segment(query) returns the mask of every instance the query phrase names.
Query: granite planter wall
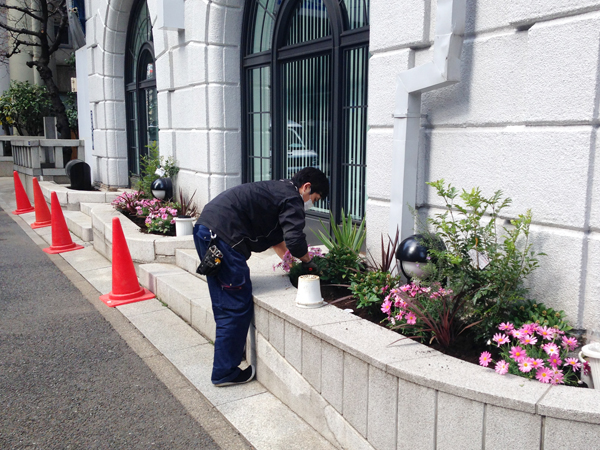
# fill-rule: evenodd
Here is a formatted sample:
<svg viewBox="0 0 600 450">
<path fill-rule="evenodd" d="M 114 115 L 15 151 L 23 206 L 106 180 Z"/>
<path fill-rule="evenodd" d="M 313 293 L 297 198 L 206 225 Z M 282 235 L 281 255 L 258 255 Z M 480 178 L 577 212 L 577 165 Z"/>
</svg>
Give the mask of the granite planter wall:
<svg viewBox="0 0 600 450">
<path fill-rule="evenodd" d="M 331 442 L 340 448 L 411 449 L 427 448 L 452 449 L 493 449 L 497 448 L 540 449 L 583 448 L 600 434 L 600 391 L 562 386 L 552 386 L 510 375 L 502 376 L 491 370 L 450 357 L 330 305 L 317 309 L 300 309 L 294 303 L 296 290 L 272 274 L 272 260 L 258 259 L 251 265 L 255 297 L 257 379 Z"/>
</svg>

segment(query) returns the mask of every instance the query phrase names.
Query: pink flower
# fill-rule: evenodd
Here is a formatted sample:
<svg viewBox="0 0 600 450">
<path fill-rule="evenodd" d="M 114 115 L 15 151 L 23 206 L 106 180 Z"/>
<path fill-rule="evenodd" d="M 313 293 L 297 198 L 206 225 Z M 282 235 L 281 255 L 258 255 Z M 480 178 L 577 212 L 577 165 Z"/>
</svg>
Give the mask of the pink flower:
<svg viewBox="0 0 600 450">
<path fill-rule="evenodd" d="M 552 378 L 551 383 L 554 385 L 560 384 L 564 384 L 564 374 L 563 372 L 559 370 L 555 370 Z"/>
<path fill-rule="evenodd" d="M 168 219 L 168 215 L 166 214 L 162 214 L 161 218 L 163 219 L 161 220 L 166 220 Z"/>
<path fill-rule="evenodd" d="M 505 330 L 509 331 L 514 329 L 514 325 L 512 323 L 508 322 L 504 323 L 501 323 L 498 328 L 500 329 L 498 330 Z"/>
<path fill-rule="evenodd" d="M 577 358 L 566 358 L 564 366 L 569 366 L 574 372 L 578 371 L 582 366 L 582 365 L 578 360 Z"/>
<path fill-rule="evenodd" d="M 569 337 L 563 336 L 562 339 L 562 347 L 567 348 L 571 351 L 575 350 L 576 346 L 577 348 L 578 343 L 577 339 L 573 337 Z"/>
<path fill-rule="evenodd" d="M 495 371 L 499 374 L 503 375 L 507 373 L 508 373 L 509 365 L 505 360 L 502 360 L 497 363 L 496 362 Z"/>
<path fill-rule="evenodd" d="M 545 327 L 538 327 L 537 332 L 544 339 L 548 340 L 552 340 L 553 336 L 552 329 L 548 327 L 544 326 Z"/>
<path fill-rule="evenodd" d="M 551 342 L 546 344 L 542 347 L 545 352 L 549 355 L 559 355 L 559 351 L 558 347 L 555 343 Z"/>
<path fill-rule="evenodd" d="M 528 335 L 523 336 L 520 340 L 520 343 L 524 345 L 534 345 L 536 344 L 538 340 L 533 336 L 528 334 Z"/>
<path fill-rule="evenodd" d="M 522 372 L 526 373 L 530 372 L 533 368 L 533 358 L 523 358 L 519 363 L 519 370 Z"/>
<path fill-rule="evenodd" d="M 493 360 L 491 360 L 491 355 L 489 352 L 485 351 L 481 353 L 479 360 L 479 364 L 484 367 L 488 367 L 489 363 Z"/>
<path fill-rule="evenodd" d="M 553 370 L 548 368 L 543 367 L 538 369 L 537 370 L 536 375 L 536 379 L 543 383 L 550 383 L 554 375 L 554 374 Z"/>
<path fill-rule="evenodd" d="M 558 355 L 551 355 L 548 360 L 549 364 L 554 368 L 561 365 L 562 363 L 562 362 Z"/>
<path fill-rule="evenodd" d="M 416 324 L 416 316 L 411 312 L 409 312 L 405 317 L 408 324 L 412 325 Z"/>
<path fill-rule="evenodd" d="M 493 340 L 493 341 L 497 343 L 498 346 L 502 345 L 509 342 L 509 338 L 504 334 L 498 333 L 494 335 Z"/>
<path fill-rule="evenodd" d="M 515 361 L 519 362 L 523 360 L 527 356 L 526 352 L 520 347 L 518 346 L 516 347 L 512 347 L 510 351 L 510 357 L 514 359 Z"/>
<path fill-rule="evenodd" d="M 522 329 L 525 333 L 530 334 L 534 334 L 538 327 L 539 326 L 535 323 L 527 323 L 522 326 Z"/>
<path fill-rule="evenodd" d="M 384 313 L 389 314 L 392 305 L 391 301 L 387 300 L 385 300 L 382 305 L 381 307 L 381 311 Z"/>
<path fill-rule="evenodd" d="M 524 335 L 523 331 L 519 329 L 520 330 L 512 330 L 511 334 L 517 339 L 521 339 Z"/>
<path fill-rule="evenodd" d="M 531 363 L 532 367 L 535 369 L 537 369 L 541 367 L 544 367 L 544 360 L 542 359 L 534 359 Z"/>
</svg>

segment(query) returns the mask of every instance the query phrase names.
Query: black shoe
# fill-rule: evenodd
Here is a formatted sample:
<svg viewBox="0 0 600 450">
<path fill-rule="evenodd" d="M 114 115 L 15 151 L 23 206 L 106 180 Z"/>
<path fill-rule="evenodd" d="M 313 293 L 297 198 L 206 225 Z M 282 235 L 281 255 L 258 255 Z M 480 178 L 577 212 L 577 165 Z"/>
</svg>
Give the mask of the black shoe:
<svg viewBox="0 0 600 450">
<path fill-rule="evenodd" d="M 236 378 L 230 381 L 226 382 L 218 383 L 214 384 L 214 386 L 219 387 L 242 384 L 247 383 L 253 380 L 255 376 L 255 370 L 254 366 L 250 365 L 245 369 L 240 372 Z"/>
</svg>

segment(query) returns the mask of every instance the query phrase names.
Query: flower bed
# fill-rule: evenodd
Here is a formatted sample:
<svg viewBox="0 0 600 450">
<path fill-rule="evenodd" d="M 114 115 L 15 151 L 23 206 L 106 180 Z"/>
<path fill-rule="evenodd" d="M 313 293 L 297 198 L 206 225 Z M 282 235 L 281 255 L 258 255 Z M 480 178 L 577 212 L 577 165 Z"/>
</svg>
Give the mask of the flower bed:
<svg viewBox="0 0 600 450">
<path fill-rule="evenodd" d="M 138 191 L 124 193 L 114 200 L 111 204 L 119 211 L 139 226 L 141 232 L 145 233 L 171 236 L 175 236 L 175 218 L 183 215 L 182 212 L 182 203 L 176 202 L 165 202 L 158 199 L 148 199 L 143 197 L 143 192 Z"/>
</svg>

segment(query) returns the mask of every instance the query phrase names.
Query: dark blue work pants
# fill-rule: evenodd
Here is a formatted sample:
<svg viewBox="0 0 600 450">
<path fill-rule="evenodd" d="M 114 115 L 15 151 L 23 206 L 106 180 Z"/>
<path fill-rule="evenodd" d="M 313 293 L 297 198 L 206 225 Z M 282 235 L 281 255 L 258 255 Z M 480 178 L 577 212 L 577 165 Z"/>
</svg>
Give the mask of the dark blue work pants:
<svg viewBox="0 0 600 450">
<path fill-rule="evenodd" d="M 253 306 L 252 288 L 249 269 L 244 256 L 217 237 L 216 244 L 223 254 L 223 264 L 217 276 L 206 276 L 212 303 L 213 312 L 216 324 L 216 337 L 214 345 L 214 360 L 211 381 L 215 384 L 234 380 L 240 372 L 239 366 L 244 356 L 244 348 L 249 327 L 253 314 Z M 204 256 L 211 240 L 210 231 L 207 227 L 197 224 L 194 229 L 194 240 L 196 248 L 201 260 Z"/>
</svg>

